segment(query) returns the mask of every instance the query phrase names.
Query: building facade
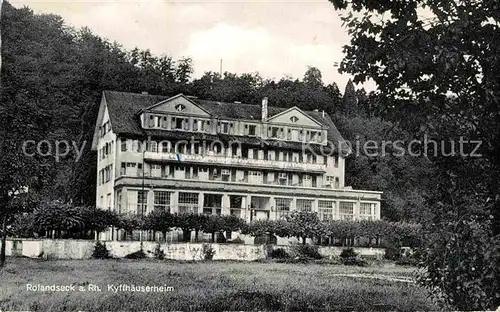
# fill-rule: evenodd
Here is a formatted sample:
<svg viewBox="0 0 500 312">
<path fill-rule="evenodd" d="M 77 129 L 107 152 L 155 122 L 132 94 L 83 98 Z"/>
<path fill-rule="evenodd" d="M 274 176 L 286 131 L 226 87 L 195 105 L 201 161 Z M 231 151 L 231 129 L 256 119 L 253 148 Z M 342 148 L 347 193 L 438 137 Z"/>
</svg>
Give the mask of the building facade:
<svg viewBox="0 0 500 312">
<path fill-rule="evenodd" d="M 327 113 L 316 111 L 303 111 L 296 107 L 287 109 L 270 106 L 266 97 L 260 105 L 206 101 L 182 95 L 172 97 L 104 91 L 102 97 L 92 145 L 93 150 L 97 151 L 97 191 L 96 206 L 122 213 L 146 214 L 154 210 L 164 210 L 176 213 L 232 214 L 248 221 L 260 219 L 279 219 L 294 211 L 306 211 L 317 212 L 321 220 L 341 220 L 380 219 L 381 192 L 356 190 L 345 186 L 344 165 L 349 149 Z"/>
</svg>

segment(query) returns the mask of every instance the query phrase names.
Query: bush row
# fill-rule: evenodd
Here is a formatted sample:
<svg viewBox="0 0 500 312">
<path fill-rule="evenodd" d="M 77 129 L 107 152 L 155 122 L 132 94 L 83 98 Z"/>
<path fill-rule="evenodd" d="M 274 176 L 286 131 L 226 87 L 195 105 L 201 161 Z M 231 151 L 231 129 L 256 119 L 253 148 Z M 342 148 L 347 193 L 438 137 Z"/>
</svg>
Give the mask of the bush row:
<svg viewBox="0 0 500 312">
<path fill-rule="evenodd" d="M 163 211 L 155 211 L 145 216 L 131 215 L 119 215 L 113 212 L 95 208 L 75 206 L 57 201 L 41 203 L 33 212 L 16 216 L 15 220 L 10 229 L 12 235 L 19 237 L 32 237 L 43 236 L 55 238 L 92 238 L 112 227 L 123 230 L 128 233 L 138 230 L 164 233 L 163 237 L 172 230 L 182 230 L 185 241 L 189 241 L 193 230 L 197 239 L 200 232 L 211 234 L 213 242 L 216 233 L 237 231 L 254 236 L 281 237 L 297 237 L 304 245 L 309 238 L 318 244 L 340 244 L 344 246 L 350 246 L 354 244 L 355 240 L 364 239 L 370 244 L 380 245 L 381 241 L 397 247 L 404 246 L 414 247 L 420 245 L 420 226 L 416 224 L 387 222 L 382 220 L 376 221 L 352 221 L 342 220 L 320 221 L 316 213 L 306 212 L 295 212 L 280 220 L 258 220 L 248 223 L 241 219 L 231 215 L 175 214 Z"/>
</svg>

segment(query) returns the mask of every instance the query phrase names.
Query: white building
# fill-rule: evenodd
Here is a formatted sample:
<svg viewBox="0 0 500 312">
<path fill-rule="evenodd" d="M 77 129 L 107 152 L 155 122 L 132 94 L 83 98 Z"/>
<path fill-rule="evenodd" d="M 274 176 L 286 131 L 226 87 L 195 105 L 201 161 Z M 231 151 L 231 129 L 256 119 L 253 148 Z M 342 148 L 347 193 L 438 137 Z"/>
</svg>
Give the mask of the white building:
<svg viewBox="0 0 500 312">
<path fill-rule="evenodd" d="M 287 109 L 269 106 L 265 98 L 261 106 L 238 103 L 227 103 L 202 100 L 180 94 L 174 97 L 103 91 L 92 147 L 98 152 L 96 205 L 101 208 L 114 210 L 120 213 L 145 214 L 156 209 L 168 210 L 173 213 L 192 212 L 214 214 L 232 214 L 249 221 L 257 219 L 276 219 L 295 211 L 317 211 L 321 220 L 340 219 L 379 219 L 381 192 L 350 189 L 344 186 L 344 169 L 347 146 L 328 114 L 316 111 L 303 111 L 296 107 Z"/>
</svg>

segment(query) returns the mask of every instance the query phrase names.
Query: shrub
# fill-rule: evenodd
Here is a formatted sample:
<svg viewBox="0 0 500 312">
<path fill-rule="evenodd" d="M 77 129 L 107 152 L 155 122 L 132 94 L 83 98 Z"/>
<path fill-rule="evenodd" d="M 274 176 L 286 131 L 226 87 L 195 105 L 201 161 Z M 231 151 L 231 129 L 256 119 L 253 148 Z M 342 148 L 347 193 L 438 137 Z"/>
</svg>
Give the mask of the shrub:
<svg viewBox="0 0 500 312">
<path fill-rule="evenodd" d="M 163 250 L 161 248 L 160 244 L 158 243 L 155 248 L 154 251 L 154 258 L 160 260 L 164 260 L 165 258 L 165 254 Z"/>
<path fill-rule="evenodd" d="M 401 253 L 400 248 L 399 248 L 394 245 L 390 244 L 385 249 L 385 253 L 384 258 L 388 260 L 397 261 L 401 258 Z"/>
<path fill-rule="evenodd" d="M 286 259 L 290 258 L 290 256 L 288 252 L 284 249 L 282 248 L 279 248 L 271 250 L 270 255 L 271 258 L 274 259 Z"/>
<path fill-rule="evenodd" d="M 305 244 L 298 244 L 293 246 L 292 250 L 295 255 L 296 258 L 305 259 L 322 259 L 322 255 L 319 252 L 319 247 L 317 246 Z"/>
<path fill-rule="evenodd" d="M 341 263 L 345 265 L 362 266 L 366 266 L 367 262 L 359 257 L 359 255 L 355 252 L 353 248 L 347 248 L 342 251 L 340 255 Z"/>
<path fill-rule="evenodd" d="M 110 258 L 109 251 L 108 251 L 105 243 L 101 243 L 100 241 L 97 241 L 94 246 L 94 251 L 93 249 L 92 257 L 96 259 L 105 259 Z"/>
<path fill-rule="evenodd" d="M 129 254 L 124 257 L 127 259 L 143 259 L 147 258 L 147 256 L 144 252 L 141 245 L 141 249 L 135 252 Z"/>
<path fill-rule="evenodd" d="M 204 260 L 213 260 L 213 258 L 216 252 L 213 248 L 211 244 L 203 244 L 203 250 Z"/>
</svg>

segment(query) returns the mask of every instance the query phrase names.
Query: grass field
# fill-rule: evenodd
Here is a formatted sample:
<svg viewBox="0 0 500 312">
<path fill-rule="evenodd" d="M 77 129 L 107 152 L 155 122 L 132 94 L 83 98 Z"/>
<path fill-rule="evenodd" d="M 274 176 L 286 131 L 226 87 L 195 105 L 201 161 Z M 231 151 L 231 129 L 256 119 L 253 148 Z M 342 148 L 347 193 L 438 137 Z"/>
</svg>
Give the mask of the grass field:
<svg viewBox="0 0 500 312">
<path fill-rule="evenodd" d="M 412 283 L 394 280 L 393 278 L 410 279 L 413 269 L 402 267 L 347 267 L 335 265 L 266 263 L 210 262 L 187 263 L 147 260 L 103 260 L 47 261 L 11 258 L 4 269 L 0 271 L 0 310 L 73 311 L 77 310 L 96 311 L 167 311 L 175 310 L 190 311 L 254 310 L 309 311 L 383 310 L 416 311 L 439 309 L 426 298 L 426 292 Z M 165 286 L 174 287 L 173 291 L 161 293 L 113 292 L 107 289 L 108 284 L 124 284 Z M 86 291 L 54 292 L 36 292 L 27 290 L 27 283 L 48 285 L 53 284 L 62 285 L 75 284 Z M 101 292 L 88 290 L 90 284 L 99 285 Z"/>
</svg>

